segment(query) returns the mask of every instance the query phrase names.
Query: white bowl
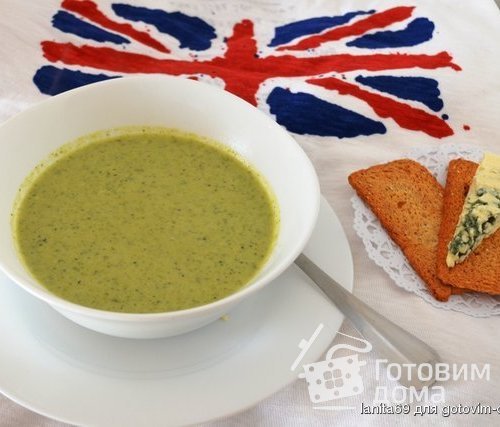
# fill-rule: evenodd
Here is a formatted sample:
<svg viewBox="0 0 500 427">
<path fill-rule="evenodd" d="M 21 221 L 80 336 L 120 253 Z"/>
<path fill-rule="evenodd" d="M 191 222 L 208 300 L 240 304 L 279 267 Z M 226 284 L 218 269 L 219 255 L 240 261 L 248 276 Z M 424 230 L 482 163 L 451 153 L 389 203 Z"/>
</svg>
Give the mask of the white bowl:
<svg viewBox="0 0 500 427">
<path fill-rule="evenodd" d="M 0 259 L 0 268 L 16 283 L 33 295 L 45 301 L 63 315 L 81 325 L 106 334 L 134 338 L 151 338 L 177 335 L 203 326 L 227 313 L 245 298 L 267 285 L 293 262 L 308 241 L 318 215 L 320 195 L 317 177 L 308 158 L 292 137 L 269 117 L 241 99 L 216 87 L 186 79 L 164 76 L 140 76 L 115 79 L 82 87 L 51 98 L 18 115 L 0 126 Z M 98 310 L 71 303 L 51 293 L 33 279 L 21 262 L 16 252 L 11 231 L 10 218 L 15 197 L 21 183 L 36 165 L 58 147 L 85 134 L 99 130 L 131 125 L 153 125 L 174 128 L 208 137 L 229 146 L 243 157 L 263 175 L 275 192 L 280 212 L 280 231 L 273 254 L 260 272 L 249 284 L 237 292 L 218 301 L 190 309 L 164 313 L 142 314 L 127 314 Z"/>
</svg>

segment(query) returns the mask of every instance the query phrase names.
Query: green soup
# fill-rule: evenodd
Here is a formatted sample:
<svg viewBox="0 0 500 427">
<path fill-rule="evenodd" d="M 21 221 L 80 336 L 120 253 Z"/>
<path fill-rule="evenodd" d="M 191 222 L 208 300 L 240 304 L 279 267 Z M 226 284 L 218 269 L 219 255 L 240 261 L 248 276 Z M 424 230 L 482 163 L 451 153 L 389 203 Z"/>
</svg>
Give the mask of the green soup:
<svg viewBox="0 0 500 427">
<path fill-rule="evenodd" d="M 218 300 L 236 291 L 251 280 L 267 260 L 275 242 L 279 220 L 275 201 L 262 177 L 233 152 L 221 145 L 191 134 L 161 128 L 135 127 L 96 133 L 64 146 L 36 168 L 22 185 L 13 213 L 13 233 L 20 256 L 35 279 L 53 293 L 67 300 L 83 305 L 104 310 L 134 313 L 149 313 L 186 309 Z"/>
</svg>

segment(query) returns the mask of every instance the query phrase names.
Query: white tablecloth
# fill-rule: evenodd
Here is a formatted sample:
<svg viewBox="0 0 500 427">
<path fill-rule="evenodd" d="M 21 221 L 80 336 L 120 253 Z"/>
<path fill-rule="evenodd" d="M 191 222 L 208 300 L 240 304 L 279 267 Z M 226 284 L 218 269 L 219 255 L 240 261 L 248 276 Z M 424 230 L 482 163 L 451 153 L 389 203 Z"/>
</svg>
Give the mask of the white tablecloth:
<svg viewBox="0 0 500 427">
<path fill-rule="evenodd" d="M 490 405 L 495 408 L 500 407 L 500 317 L 474 318 L 460 313 L 434 308 L 415 295 L 398 288 L 385 273 L 369 259 L 361 241 L 353 230 L 353 212 L 350 202 L 353 192 L 347 183 L 347 177 L 352 171 L 399 157 L 412 148 L 447 143 L 469 143 L 500 154 L 500 14 L 493 0 L 466 2 L 425 0 L 418 3 L 412 15 L 432 22 L 435 26 L 431 39 L 411 46 L 392 46 L 379 50 L 370 49 L 369 53 L 401 52 L 414 54 L 448 52 L 461 71 L 451 67 L 378 71 L 393 76 L 423 76 L 437 80 L 444 106 L 439 112 L 420 105 L 421 109 L 441 119 L 452 131 L 453 135 L 430 135 L 425 125 L 410 130 L 392 116 L 386 117 L 360 98 L 339 95 L 335 92 L 309 92 L 331 103 L 337 102 L 343 107 L 383 124 L 385 131 L 373 131 L 369 134 L 349 137 L 343 130 L 327 128 L 327 136 L 317 135 L 313 121 L 305 122 L 299 132 L 286 119 L 283 111 L 275 110 L 277 120 L 289 128 L 313 161 L 320 179 L 322 192 L 338 214 L 351 246 L 354 262 L 354 294 L 378 311 L 434 347 L 446 363 L 490 365 L 490 379 L 448 381 L 442 384 L 446 392 L 446 405 Z M 340 404 L 357 407 L 355 411 L 321 411 L 313 409 L 305 382 L 299 380 L 245 412 L 208 424 L 212 426 L 243 426 L 362 425 L 500 425 L 500 414 L 484 415 L 425 415 L 369 415 L 360 413 L 361 404 L 370 405 L 378 385 L 393 390 L 397 383 L 375 380 L 376 351 L 360 356 L 368 362 L 363 374 L 365 390 L 362 394 L 339 400 Z M 4 120 L 47 96 L 47 86 L 34 84 L 32 79 L 38 69 L 49 66 L 74 68 L 61 59 L 51 60 L 42 56 L 40 44 L 42 40 L 76 41 L 77 35 L 66 35 L 50 25 L 51 18 L 61 7 L 60 1 L 24 2 L 5 0 L 0 3 L 0 120 Z M 210 10 L 216 10 L 219 15 L 213 19 L 225 31 L 244 17 L 256 21 L 257 37 L 265 46 L 275 26 L 311 17 L 344 15 L 351 11 L 387 10 L 407 3 L 392 1 L 317 1 L 201 2 L 144 0 L 134 4 L 181 11 L 203 17 L 210 22 Z M 26 410 L 4 397 L 0 397 L 0 426 L 60 426 L 64 425 Z M 319 53 L 337 53 L 356 49 L 345 44 L 320 46 Z M 269 112 L 268 97 L 272 87 L 265 87 L 257 94 L 258 106 Z M 408 21 L 369 32 L 403 30 Z M 292 93 L 305 90 L 302 82 L 291 83 Z M 352 335 L 357 335 L 345 321 L 340 331 Z M 83 71 L 96 74 L 100 72 L 88 65 L 80 67 Z M 345 337 L 337 336 L 335 343 L 347 342 Z M 404 102 L 400 97 L 389 94 L 389 98 Z M 109 8 L 109 1 L 103 1 L 103 9 Z M 360 74 L 370 74 L 365 68 Z"/>
</svg>

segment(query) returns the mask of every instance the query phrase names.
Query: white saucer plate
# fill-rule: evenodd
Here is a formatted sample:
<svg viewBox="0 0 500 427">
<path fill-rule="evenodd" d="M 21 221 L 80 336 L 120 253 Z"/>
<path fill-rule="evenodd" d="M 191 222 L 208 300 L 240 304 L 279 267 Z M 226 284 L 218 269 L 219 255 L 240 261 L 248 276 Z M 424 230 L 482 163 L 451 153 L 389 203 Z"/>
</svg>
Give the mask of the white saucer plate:
<svg viewBox="0 0 500 427">
<path fill-rule="evenodd" d="M 135 340 L 110 337 L 85 329 L 64 318 L 46 304 L 29 295 L 0 273 L 0 391 L 16 402 L 36 412 L 64 422 L 89 426 L 164 426 L 200 423 L 239 412 L 254 405 L 296 379 L 303 365 L 316 361 L 329 346 L 341 324 L 343 316 L 296 266 L 292 266 L 269 286 L 233 310 L 228 316 L 194 332 L 171 338 L 151 340 Z M 304 252 L 348 290 L 352 290 L 353 272 L 350 248 L 338 218 L 323 198 L 317 225 Z M 321 322 L 325 325 L 294 372 L 290 368 L 301 351 L 298 345 L 302 339 L 308 340 Z"/>
</svg>

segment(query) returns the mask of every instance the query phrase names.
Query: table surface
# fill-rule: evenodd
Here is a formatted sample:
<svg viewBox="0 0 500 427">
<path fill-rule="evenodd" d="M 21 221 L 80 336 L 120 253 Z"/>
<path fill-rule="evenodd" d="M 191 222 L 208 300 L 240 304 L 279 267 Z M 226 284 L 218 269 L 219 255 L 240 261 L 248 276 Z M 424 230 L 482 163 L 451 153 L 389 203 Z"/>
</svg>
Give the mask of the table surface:
<svg viewBox="0 0 500 427">
<path fill-rule="evenodd" d="M 446 364 L 490 364 L 490 379 L 445 381 L 446 402 L 439 407 L 480 404 L 500 407 L 500 317 L 474 318 L 461 313 L 435 308 L 417 296 L 396 286 L 382 269 L 376 266 L 368 257 L 362 242 L 353 229 L 352 190 L 347 183 L 347 176 L 353 171 L 400 157 L 414 147 L 433 147 L 442 143 L 471 144 L 499 154 L 500 58 L 500 14 L 493 1 L 457 2 L 449 0 L 439 2 L 419 1 L 411 19 L 419 17 L 420 34 L 424 34 L 431 21 L 435 27 L 431 38 L 412 45 L 363 50 L 359 43 L 373 43 L 373 39 L 365 38 L 355 46 L 328 44 L 304 55 L 316 56 L 344 53 L 379 55 L 396 52 L 430 55 L 446 51 L 458 67 L 426 68 L 422 65 L 410 69 L 396 70 L 393 64 L 373 75 L 407 76 L 424 76 L 437 82 L 444 107 L 433 110 L 411 101 L 406 103 L 439 120 L 438 135 L 433 135 L 426 119 L 421 117 L 411 125 L 404 125 L 404 116 L 414 114 L 399 107 L 391 111 L 391 101 L 406 102 L 402 94 L 385 95 L 386 112 L 361 97 L 339 95 L 339 91 L 306 87 L 304 81 L 286 80 L 286 66 L 273 76 L 273 87 L 293 88 L 291 92 L 281 91 L 288 105 L 270 107 L 273 93 L 265 83 L 257 98 L 258 106 L 268 112 L 272 109 L 276 119 L 290 131 L 312 160 L 319 177 L 323 194 L 337 212 L 351 246 L 354 262 L 354 294 L 381 313 L 435 348 Z M 17 2 L 6 0 L 0 3 L 0 32 L 3 36 L 0 45 L 0 122 L 48 96 L 49 86 L 32 80 L 36 72 L 47 66 L 64 67 L 68 58 L 58 57 L 51 63 L 47 50 L 42 57 L 40 42 L 56 40 L 84 44 L 77 34 L 67 34 L 51 25 L 51 17 L 62 10 L 61 2 L 53 0 L 44 2 Z M 360 414 L 362 405 L 371 405 L 378 386 L 387 387 L 390 393 L 398 384 L 387 380 L 375 381 L 376 352 L 359 356 L 367 362 L 364 372 L 364 393 L 340 401 L 356 407 L 356 411 L 317 411 L 309 400 L 306 383 L 299 380 L 245 412 L 206 425 L 214 426 L 255 425 L 412 425 L 498 425 L 499 415 L 454 415 L 450 416 L 376 415 Z M 245 17 L 253 19 L 263 56 L 270 55 L 268 43 L 276 26 L 315 17 L 344 15 L 349 12 L 374 9 L 378 12 L 406 4 L 392 1 L 305 1 L 293 2 L 277 1 L 239 2 L 230 3 L 216 0 L 201 2 L 144 0 L 133 4 L 200 16 L 230 34 L 233 25 Z M 60 426 L 64 425 L 29 411 L 0 396 L 0 426 Z M 347 122 L 343 130 L 331 125 L 321 111 L 331 112 L 331 105 L 335 104 L 372 120 L 364 135 L 355 135 L 367 122 L 357 117 L 357 127 Z M 310 91 L 308 97 L 301 98 L 318 116 L 311 119 L 309 110 L 302 110 L 294 94 Z M 379 31 L 402 31 L 409 21 Z M 340 332 L 356 335 L 348 323 L 344 322 Z M 111 16 L 110 1 L 103 1 L 99 6 Z M 333 344 L 348 342 L 345 337 L 338 335 Z M 44 68 L 47 78 L 53 78 L 52 69 Z M 336 110 L 340 113 L 331 120 L 341 120 L 345 111 Z M 369 75 L 365 67 L 357 74 Z M 239 95 L 251 97 L 246 89 Z M 290 113 L 294 113 L 293 120 L 286 120 Z M 81 68 L 87 73 L 90 65 Z M 151 31 L 156 38 L 161 33 Z M 355 16 L 352 22 L 364 17 Z M 173 54 L 183 55 L 180 49 Z"/>
</svg>

